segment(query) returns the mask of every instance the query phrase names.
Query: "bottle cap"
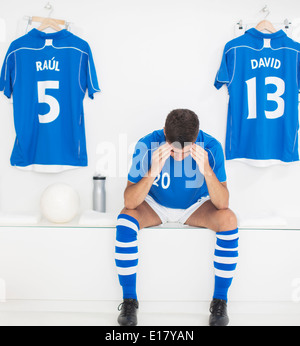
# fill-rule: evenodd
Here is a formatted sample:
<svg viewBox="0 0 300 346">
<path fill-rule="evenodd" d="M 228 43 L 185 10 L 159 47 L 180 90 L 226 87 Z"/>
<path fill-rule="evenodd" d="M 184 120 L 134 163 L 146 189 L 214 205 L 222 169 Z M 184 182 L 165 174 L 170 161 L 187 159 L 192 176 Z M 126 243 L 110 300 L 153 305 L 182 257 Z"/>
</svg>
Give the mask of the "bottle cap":
<svg viewBox="0 0 300 346">
<path fill-rule="evenodd" d="M 93 177 L 93 180 L 106 180 L 106 177 L 105 176 L 97 175 Z"/>
</svg>

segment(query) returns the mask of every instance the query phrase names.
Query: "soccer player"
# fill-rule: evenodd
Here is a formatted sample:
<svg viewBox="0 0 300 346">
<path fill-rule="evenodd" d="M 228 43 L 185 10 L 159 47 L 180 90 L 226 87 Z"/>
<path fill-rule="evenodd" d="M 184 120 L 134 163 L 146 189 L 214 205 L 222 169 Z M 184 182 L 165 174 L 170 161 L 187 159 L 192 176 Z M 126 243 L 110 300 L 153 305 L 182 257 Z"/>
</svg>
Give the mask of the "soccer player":
<svg viewBox="0 0 300 346">
<path fill-rule="evenodd" d="M 172 111 L 167 117 L 164 129 L 155 131 L 139 140 L 136 146 L 131 168 L 128 177 L 128 183 L 124 194 L 125 206 L 118 217 L 115 255 L 119 278 L 123 291 L 123 303 L 119 305 L 121 311 L 117 322 L 123 326 L 137 325 L 137 311 L 139 306 L 136 289 L 136 276 L 138 261 L 138 249 L 137 238 L 140 229 L 155 226 L 169 222 L 174 222 L 196 227 L 204 227 L 216 232 L 216 242 L 214 262 L 215 274 L 215 284 L 213 298 L 210 307 L 211 314 L 209 320 L 210 326 L 225 326 L 230 322 L 227 313 L 227 294 L 233 278 L 236 267 L 238 254 L 238 231 L 236 215 L 229 209 L 229 193 L 227 187 L 222 146 L 217 140 L 200 130 L 198 116 L 192 111 L 185 109 L 178 109 Z"/>
</svg>

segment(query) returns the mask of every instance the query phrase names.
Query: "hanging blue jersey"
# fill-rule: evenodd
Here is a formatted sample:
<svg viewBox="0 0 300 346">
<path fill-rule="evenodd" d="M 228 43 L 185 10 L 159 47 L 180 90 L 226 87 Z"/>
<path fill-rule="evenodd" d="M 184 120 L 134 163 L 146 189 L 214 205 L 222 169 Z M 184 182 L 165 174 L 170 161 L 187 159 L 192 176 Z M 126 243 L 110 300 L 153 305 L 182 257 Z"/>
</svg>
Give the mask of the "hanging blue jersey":
<svg viewBox="0 0 300 346">
<path fill-rule="evenodd" d="M 298 98 L 300 78 L 300 44 L 287 37 L 286 33 L 281 30 L 272 34 L 266 34 L 252 28 L 243 35 L 227 43 L 225 47 L 220 68 L 216 76 L 215 85 L 218 90 L 224 84 L 228 86 L 229 98 L 225 154 L 227 160 L 238 159 L 267 160 L 260 163 L 271 164 L 275 160 L 290 162 L 299 160 L 298 147 L 298 131 L 299 127 L 298 114 Z"/>
<path fill-rule="evenodd" d="M 6 55 L 1 74 L 0 88 L 9 99 L 13 93 L 14 122 L 16 133 L 16 138 L 11 158 L 11 166 L 28 167 L 47 172 L 53 172 L 76 166 L 87 166 L 87 157 L 83 105 L 83 101 L 87 89 L 90 99 L 99 89 L 95 68 L 91 51 L 88 43 L 66 30 L 62 30 L 55 33 L 46 33 L 33 29 L 27 34 L 12 42 Z"/>
<path fill-rule="evenodd" d="M 200 172 L 195 160 L 190 155 L 182 161 L 176 161 L 171 155 L 167 160 L 160 174 L 156 178 L 148 194 L 158 203 L 166 207 L 178 209 L 186 209 L 195 203 L 200 199 L 209 195 L 206 183 L 204 177 Z M 133 157 L 132 164 L 128 177 L 129 182 L 137 183 L 147 174 L 151 166 L 151 161 L 153 152 L 166 142 L 164 130 L 158 130 L 144 137 L 137 143 Z M 202 131 L 200 131 L 197 138 L 196 143 L 204 148 L 208 153 L 210 165 L 220 182 L 226 182 L 226 177 L 223 150 L 221 144 L 215 139 Z"/>
</svg>

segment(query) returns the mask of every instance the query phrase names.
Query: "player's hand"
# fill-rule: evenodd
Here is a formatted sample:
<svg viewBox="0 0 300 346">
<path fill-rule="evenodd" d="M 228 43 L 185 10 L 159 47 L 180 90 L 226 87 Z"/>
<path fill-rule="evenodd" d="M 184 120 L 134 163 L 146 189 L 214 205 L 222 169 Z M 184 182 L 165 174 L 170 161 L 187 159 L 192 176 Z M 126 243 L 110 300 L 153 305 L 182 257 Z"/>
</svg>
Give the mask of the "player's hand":
<svg viewBox="0 0 300 346">
<path fill-rule="evenodd" d="M 170 144 L 169 143 L 165 143 L 165 144 L 161 146 L 156 150 L 154 152 L 152 156 L 152 164 L 149 173 L 150 176 L 155 178 L 159 175 L 166 161 L 170 156 L 172 148 Z"/>
<path fill-rule="evenodd" d="M 192 158 L 195 160 L 198 166 L 201 173 L 202 174 L 205 176 L 212 173 L 213 172 L 210 166 L 208 155 L 207 151 L 200 146 L 196 144 L 194 144 L 192 145 L 191 154 Z"/>
</svg>

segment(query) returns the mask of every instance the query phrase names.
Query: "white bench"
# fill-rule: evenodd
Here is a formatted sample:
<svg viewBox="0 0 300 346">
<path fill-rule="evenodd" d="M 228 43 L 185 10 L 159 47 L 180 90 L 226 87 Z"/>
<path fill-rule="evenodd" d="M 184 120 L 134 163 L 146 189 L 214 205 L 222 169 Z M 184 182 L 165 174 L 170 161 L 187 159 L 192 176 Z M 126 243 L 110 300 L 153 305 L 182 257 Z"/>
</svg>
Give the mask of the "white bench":
<svg viewBox="0 0 300 346">
<path fill-rule="evenodd" d="M 9 300 L 120 301 L 121 297 L 114 260 L 115 227 L 84 227 L 75 223 L 63 226 L 57 226 L 44 223 L 34 226 L 0 226 L 0 299 Z M 168 226 L 145 229 L 140 232 L 139 239 L 140 256 L 138 278 L 139 301 L 210 301 L 213 290 L 213 256 L 215 241 L 215 233 L 209 230 L 169 225 Z M 233 301 L 283 301 L 288 302 L 300 300 L 300 231 L 291 223 L 284 229 L 240 229 L 240 255 L 236 275 L 230 290 L 229 299 Z"/>
</svg>

